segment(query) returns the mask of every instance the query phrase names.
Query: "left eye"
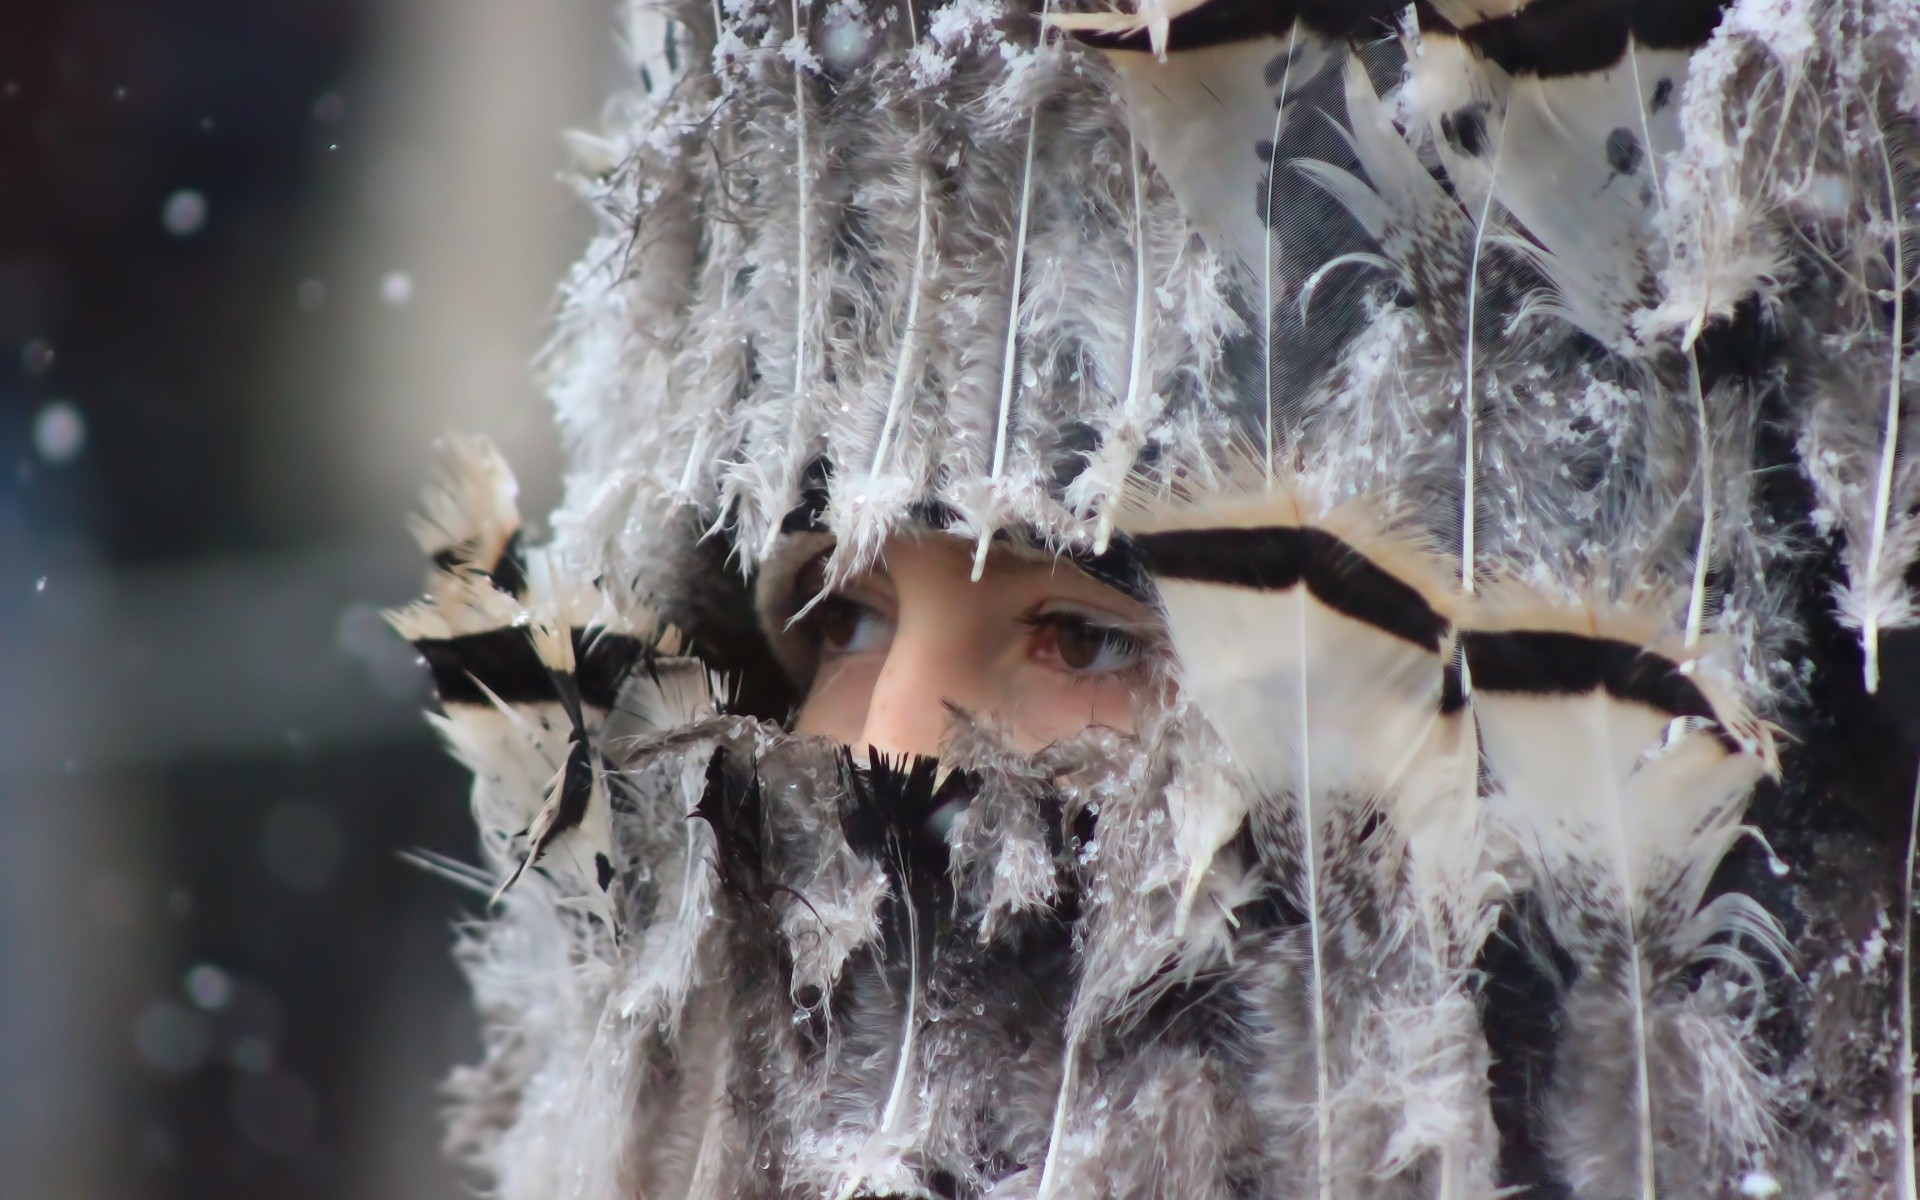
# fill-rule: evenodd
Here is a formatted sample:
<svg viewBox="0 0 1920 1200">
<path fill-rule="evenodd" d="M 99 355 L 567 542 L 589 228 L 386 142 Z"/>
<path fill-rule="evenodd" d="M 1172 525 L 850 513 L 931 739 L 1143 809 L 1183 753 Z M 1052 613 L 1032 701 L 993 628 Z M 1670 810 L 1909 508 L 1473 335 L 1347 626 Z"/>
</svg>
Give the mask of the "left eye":
<svg viewBox="0 0 1920 1200">
<path fill-rule="evenodd" d="M 1049 650 L 1066 669 L 1076 672 L 1094 674 L 1117 672 L 1138 664 L 1144 654 L 1144 646 L 1138 638 L 1115 628 L 1100 625 L 1083 617 L 1071 614 L 1053 614 L 1039 621 L 1044 650 Z"/>
</svg>

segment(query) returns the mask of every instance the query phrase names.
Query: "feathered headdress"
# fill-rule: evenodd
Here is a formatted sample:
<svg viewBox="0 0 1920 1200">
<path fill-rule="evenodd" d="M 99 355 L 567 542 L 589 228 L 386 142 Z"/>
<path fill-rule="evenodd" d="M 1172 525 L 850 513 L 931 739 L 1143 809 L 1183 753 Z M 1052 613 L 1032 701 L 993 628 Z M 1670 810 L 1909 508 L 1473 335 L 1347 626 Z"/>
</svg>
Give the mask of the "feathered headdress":
<svg viewBox="0 0 1920 1200">
<path fill-rule="evenodd" d="M 1920 574 L 1920 365 L 1920 7 L 1909 0 L 1273 0 L 729 2 L 636 7 L 630 37 L 640 83 L 579 148 L 604 229 L 570 280 L 548 366 L 573 468 L 549 546 L 522 547 L 509 475 L 484 447 L 462 444 L 419 532 L 436 565 L 428 597 L 396 618 L 435 669 L 449 744 L 473 769 L 486 863 L 440 866 L 502 902 L 461 944 L 489 1032 L 486 1061 L 459 1074 L 456 1145 L 504 1197 L 1714 1197 L 1915 1196 L 1910 940 L 1914 834 L 1913 585 Z M 987 718 L 959 719 L 940 761 L 892 762 L 783 732 L 795 684 L 753 618 L 801 547 L 848 573 L 906 525 L 1067 554 L 1165 613 L 1178 697 L 1128 738 L 1097 729 L 1029 756 L 1008 750 Z"/>
</svg>

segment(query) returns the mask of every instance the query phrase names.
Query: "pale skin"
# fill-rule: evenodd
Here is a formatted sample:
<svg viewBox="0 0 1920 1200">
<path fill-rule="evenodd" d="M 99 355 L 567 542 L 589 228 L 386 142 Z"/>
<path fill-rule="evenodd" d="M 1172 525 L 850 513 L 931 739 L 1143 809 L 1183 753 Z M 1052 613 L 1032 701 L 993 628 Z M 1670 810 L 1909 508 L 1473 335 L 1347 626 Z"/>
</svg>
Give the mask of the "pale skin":
<svg viewBox="0 0 1920 1200">
<path fill-rule="evenodd" d="M 873 567 L 837 588 L 803 620 L 820 656 L 816 674 L 795 722 L 796 732 L 827 736 L 862 751 L 937 754 L 953 722 L 952 706 L 992 720 L 1026 753 L 1095 725 L 1132 733 L 1138 697 L 1152 682 L 1158 623 L 1149 609 L 1060 559 L 995 553 L 979 583 L 971 582 L 971 545 L 949 535 L 925 534 L 892 538 Z M 819 588 L 816 571 L 808 596 Z"/>
</svg>

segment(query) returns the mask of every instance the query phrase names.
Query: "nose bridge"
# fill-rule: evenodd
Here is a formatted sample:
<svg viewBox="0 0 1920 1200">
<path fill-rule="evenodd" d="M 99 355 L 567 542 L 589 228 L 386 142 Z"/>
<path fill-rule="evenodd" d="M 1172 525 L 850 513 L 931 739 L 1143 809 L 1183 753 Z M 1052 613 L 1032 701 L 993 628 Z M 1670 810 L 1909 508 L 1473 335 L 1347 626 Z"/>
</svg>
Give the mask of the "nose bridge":
<svg viewBox="0 0 1920 1200">
<path fill-rule="evenodd" d="M 873 686 L 861 743 L 891 754 L 914 753 L 937 755 L 949 721 L 948 702 L 975 711 L 983 707 L 983 667 L 970 647 L 964 621 L 948 619 L 903 619 Z"/>
</svg>

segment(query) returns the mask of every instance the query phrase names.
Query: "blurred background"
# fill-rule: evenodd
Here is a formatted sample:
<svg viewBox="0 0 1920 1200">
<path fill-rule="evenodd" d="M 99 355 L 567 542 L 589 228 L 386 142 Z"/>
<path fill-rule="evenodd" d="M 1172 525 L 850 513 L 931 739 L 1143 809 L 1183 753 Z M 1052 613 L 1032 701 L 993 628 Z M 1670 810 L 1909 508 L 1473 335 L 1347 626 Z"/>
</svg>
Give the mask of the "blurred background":
<svg viewBox="0 0 1920 1200">
<path fill-rule="evenodd" d="M 454 1197 L 465 1190 L 438 1153 L 438 1081 L 478 1046 L 448 947 L 469 898 L 398 859 L 412 846 L 471 857 L 463 777 L 427 734 L 425 678 L 377 614 L 417 590 L 422 567 L 402 523 L 443 432 L 487 432 L 521 473 L 523 511 L 538 517 L 558 496 L 551 423 L 530 370 L 564 265 L 585 244 L 587 216 L 562 183 L 562 129 L 590 124 L 619 71 L 611 0 L 7 0 L 0 4 L 0 1163 L 0 1196 L 29 1198 Z"/>
</svg>

